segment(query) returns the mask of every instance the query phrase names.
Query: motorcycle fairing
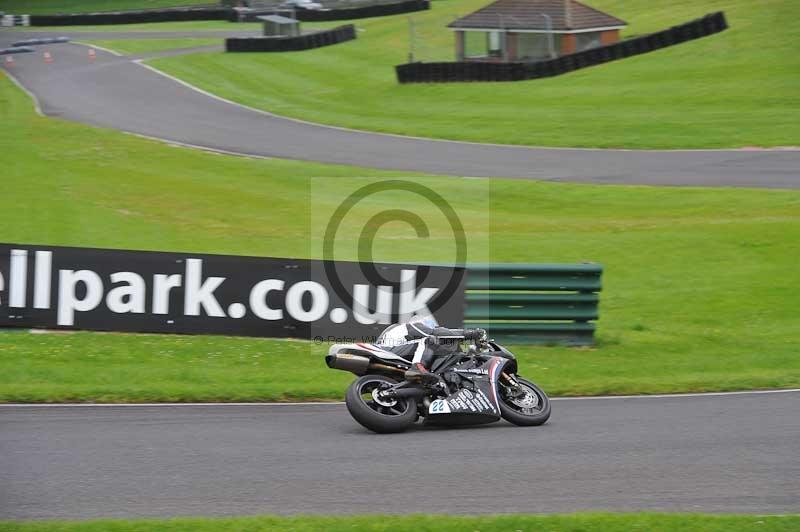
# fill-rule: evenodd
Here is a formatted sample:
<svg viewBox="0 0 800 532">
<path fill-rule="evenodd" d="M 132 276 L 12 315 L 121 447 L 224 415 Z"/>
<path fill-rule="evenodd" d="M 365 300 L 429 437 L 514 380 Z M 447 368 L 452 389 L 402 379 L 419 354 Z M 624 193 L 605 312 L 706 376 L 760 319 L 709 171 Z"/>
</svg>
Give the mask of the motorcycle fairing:
<svg viewBox="0 0 800 532">
<path fill-rule="evenodd" d="M 361 355 L 370 358 L 377 358 L 387 362 L 400 363 L 408 367 L 410 361 L 398 355 L 384 349 L 380 346 L 375 344 L 359 343 L 352 343 L 350 344 L 335 344 L 330 347 L 328 355 L 329 357 L 339 353 L 345 353 Z"/>
<path fill-rule="evenodd" d="M 434 400 L 429 406 L 425 423 L 454 425 L 455 424 L 470 424 L 491 423 L 500 419 L 499 399 L 497 393 L 497 383 L 501 372 L 508 360 L 501 357 L 492 357 L 477 367 L 471 362 L 465 362 L 447 370 L 443 376 L 447 379 L 457 378 L 462 381 L 458 390 L 445 398 Z"/>
</svg>

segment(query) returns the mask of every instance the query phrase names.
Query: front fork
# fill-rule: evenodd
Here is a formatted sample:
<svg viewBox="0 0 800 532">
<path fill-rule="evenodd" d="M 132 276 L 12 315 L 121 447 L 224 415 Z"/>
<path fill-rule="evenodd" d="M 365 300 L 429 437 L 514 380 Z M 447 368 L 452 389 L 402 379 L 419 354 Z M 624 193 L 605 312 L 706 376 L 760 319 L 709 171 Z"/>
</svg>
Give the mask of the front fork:
<svg viewBox="0 0 800 532">
<path fill-rule="evenodd" d="M 506 392 L 507 396 L 514 398 L 520 397 L 526 394 L 525 390 L 519 385 L 519 383 L 514 375 L 505 372 L 501 372 L 500 380 Z"/>
</svg>

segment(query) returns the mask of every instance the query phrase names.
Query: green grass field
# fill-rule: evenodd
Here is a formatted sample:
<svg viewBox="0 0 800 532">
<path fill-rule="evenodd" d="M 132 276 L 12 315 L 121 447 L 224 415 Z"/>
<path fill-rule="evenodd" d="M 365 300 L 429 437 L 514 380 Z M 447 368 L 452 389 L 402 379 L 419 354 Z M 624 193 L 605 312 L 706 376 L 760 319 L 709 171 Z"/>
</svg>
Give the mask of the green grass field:
<svg viewBox="0 0 800 532">
<path fill-rule="evenodd" d="M 340 532 L 356 530 L 372 532 L 402 531 L 409 530 L 420 532 L 457 531 L 503 532 L 514 531 L 581 532 L 601 530 L 607 532 L 642 530 L 653 532 L 676 532 L 680 531 L 727 532 L 732 531 L 785 532 L 800 529 L 800 515 L 760 516 L 690 514 L 657 514 L 653 513 L 619 514 L 580 513 L 568 515 L 508 515 L 473 517 L 429 516 L 422 515 L 396 516 L 298 517 L 263 517 L 224 519 L 115 520 L 75 522 L 0 522 L 0 531 L 8 532 L 209 532 L 221 530 L 232 531 L 286 531 L 299 532 L 325 530 L 331 532 Z"/>
<path fill-rule="evenodd" d="M 8 13 L 25 14 L 82 13 L 100 11 L 108 11 L 173 7 L 189 5 L 214 4 L 214 0 L 77 0 L 0 0 L 0 10 Z"/>
<path fill-rule="evenodd" d="M 218 38 L 183 38 L 127 40 L 94 40 L 80 41 L 93 46 L 99 46 L 105 49 L 109 49 L 124 55 L 131 55 L 168 50 L 214 45 L 224 46 L 224 38 L 216 37 Z"/>
<path fill-rule="evenodd" d="M 800 330 L 797 257 L 800 253 L 800 191 L 596 186 L 521 181 L 423 177 L 425 183 L 445 193 L 467 225 L 472 260 L 499 262 L 599 262 L 606 266 L 597 349 L 519 347 L 522 371 L 555 395 L 671 392 L 800 386 L 800 360 L 797 356 L 795 331 Z M 119 133 L 36 116 L 28 99 L 5 78 L 0 78 L 0 108 L 4 207 L 0 213 L 2 241 L 134 249 L 300 257 L 315 257 L 321 238 L 314 220 L 337 206 L 327 193 L 360 185 L 359 175 L 378 179 L 399 173 L 281 160 L 261 160 L 204 153 Z M 326 369 L 321 359 L 327 348 L 304 342 L 260 339 L 84 333 L 35 335 L 24 331 L 0 333 L 0 401 L 109 401 L 276 400 L 294 398 L 340 399 L 349 376 Z M 376 247 L 376 260 L 426 262 L 451 260 L 448 230 L 434 225 L 430 240 L 411 238 L 407 226 L 387 227 Z M 359 206 L 344 229 L 357 230 L 371 211 Z M 396 207 L 398 198 L 387 197 L 377 208 Z M 355 250 L 346 252 L 339 258 L 354 258 Z"/>
<path fill-rule="evenodd" d="M 722 0 L 655 2 L 644 0 L 595 0 L 591 4 L 629 21 L 628 36 L 666 28 L 716 10 L 725 10 L 731 27 L 727 32 L 672 48 L 550 79 L 508 83 L 434 84 L 398 85 L 393 66 L 407 61 L 409 39 L 408 16 L 357 20 L 358 40 L 318 50 L 280 54 L 200 54 L 154 60 L 151 64 L 192 84 L 238 102 L 287 116 L 353 128 L 432 137 L 527 145 L 650 148 L 704 148 L 800 145 L 800 54 L 800 32 L 795 31 L 795 22 L 800 16 L 800 3 L 781 0 Z M 427 60 L 453 60 L 453 34 L 444 27 L 448 22 L 487 3 L 483 0 L 434 1 L 432 11 L 414 14 L 418 36 L 418 57 Z"/>
</svg>

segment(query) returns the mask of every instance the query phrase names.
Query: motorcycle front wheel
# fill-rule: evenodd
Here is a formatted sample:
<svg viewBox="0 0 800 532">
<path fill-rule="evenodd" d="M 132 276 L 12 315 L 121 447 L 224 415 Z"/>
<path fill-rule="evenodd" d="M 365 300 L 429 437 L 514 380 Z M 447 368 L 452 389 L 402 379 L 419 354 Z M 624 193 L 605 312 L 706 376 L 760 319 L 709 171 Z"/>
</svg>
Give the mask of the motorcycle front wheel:
<svg viewBox="0 0 800 532">
<path fill-rule="evenodd" d="M 499 404 L 502 418 L 511 423 L 520 426 L 538 426 L 543 424 L 549 419 L 551 411 L 550 402 L 545 392 L 532 382 L 517 376 L 516 380 L 524 391 L 524 395 L 513 397 L 508 394 L 503 386 L 499 386 Z"/>
<path fill-rule="evenodd" d="M 378 433 L 394 433 L 404 431 L 417 420 L 417 408 L 416 401 L 402 398 L 387 400 L 380 398 L 377 392 L 398 383 L 392 379 L 379 375 L 366 375 L 359 378 L 350 385 L 346 393 L 345 400 L 348 411 L 355 420 L 366 428 Z"/>
</svg>

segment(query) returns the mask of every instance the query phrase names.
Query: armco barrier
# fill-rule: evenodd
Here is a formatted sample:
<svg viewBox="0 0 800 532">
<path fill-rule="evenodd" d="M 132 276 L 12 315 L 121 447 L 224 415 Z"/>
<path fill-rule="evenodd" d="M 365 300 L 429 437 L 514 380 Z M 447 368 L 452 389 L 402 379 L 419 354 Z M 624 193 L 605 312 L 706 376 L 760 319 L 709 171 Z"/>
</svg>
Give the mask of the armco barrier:
<svg viewBox="0 0 800 532">
<path fill-rule="evenodd" d="M 81 248 L 0 243 L 0 327 L 194 334 L 321 339 L 347 337 L 369 342 L 393 320 L 402 320 L 424 309 L 434 312 L 444 326 L 484 327 L 494 339 L 507 343 L 592 345 L 603 268 L 595 264 L 508 264 L 459 267 L 355 262 Z M 381 303 L 376 303 L 375 294 L 382 289 Z"/>
<path fill-rule="evenodd" d="M 84 25 L 103 25 L 122 24 L 213 20 L 227 20 L 229 16 L 229 9 L 219 7 L 205 8 L 174 8 L 158 10 L 149 10 L 70 14 L 38 15 L 30 15 L 30 26 L 61 26 Z"/>
<path fill-rule="evenodd" d="M 598 306 L 601 287 L 602 266 L 595 264 L 499 264 L 501 265 L 468 266 L 465 320 L 465 327 L 481 327 L 487 329 L 490 336 L 504 343 L 532 344 L 590 345 L 594 343 L 595 320 L 599 317 Z"/>
<path fill-rule="evenodd" d="M 30 25 L 30 15 L 22 15 L 4 14 L 0 13 L 0 27 L 28 26 Z"/>
<path fill-rule="evenodd" d="M 526 80 L 561 75 L 572 71 L 653 51 L 724 31 L 728 26 L 723 12 L 716 12 L 699 19 L 658 32 L 541 62 L 529 63 L 520 62 L 500 63 L 467 61 L 461 62 L 426 63 L 410 63 L 396 66 L 397 80 L 402 83 L 483 81 L 507 81 Z"/>
<path fill-rule="evenodd" d="M 227 52 L 279 52 L 304 50 L 328 46 L 356 39 L 355 27 L 351 24 L 347 24 L 333 29 L 310 33 L 294 37 L 262 37 L 240 38 L 227 38 L 225 42 Z"/>
</svg>

